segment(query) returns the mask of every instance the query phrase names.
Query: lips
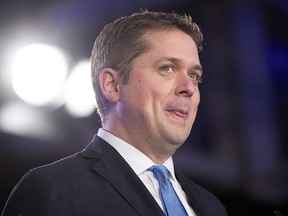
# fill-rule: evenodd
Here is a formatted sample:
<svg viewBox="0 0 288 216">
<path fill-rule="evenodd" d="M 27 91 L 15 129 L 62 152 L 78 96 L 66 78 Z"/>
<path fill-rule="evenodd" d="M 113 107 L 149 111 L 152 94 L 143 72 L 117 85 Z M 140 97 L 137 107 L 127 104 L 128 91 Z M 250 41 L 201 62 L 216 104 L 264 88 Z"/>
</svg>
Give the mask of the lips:
<svg viewBox="0 0 288 216">
<path fill-rule="evenodd" d="M 170 109 L 166 111 L 169 112 L 169 113 L 178 117 L 184 119 L 188 118 L 188 110 L 183 108 L 181 109 Z"/>
</svg>

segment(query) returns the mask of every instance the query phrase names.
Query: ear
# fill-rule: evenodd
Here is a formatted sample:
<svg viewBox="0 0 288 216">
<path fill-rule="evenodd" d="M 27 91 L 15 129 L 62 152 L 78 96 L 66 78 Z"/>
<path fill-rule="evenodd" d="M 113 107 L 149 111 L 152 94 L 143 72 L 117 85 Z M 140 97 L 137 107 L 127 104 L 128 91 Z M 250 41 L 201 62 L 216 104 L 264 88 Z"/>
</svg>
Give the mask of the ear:
<svg viewBox="0 0 288 216">
<path fill-rule="evenodd" d="M 118 101 L 119 97 L 119 87 L 118 85 L 120 78 L 118 71 L 115 70 L 110 68 L 103 68 L 100 73 L 99 76 L 99 82 L 102 93 L 106 98 L 106 99 L 112 103 L 116 103 Z"/>
</svg>

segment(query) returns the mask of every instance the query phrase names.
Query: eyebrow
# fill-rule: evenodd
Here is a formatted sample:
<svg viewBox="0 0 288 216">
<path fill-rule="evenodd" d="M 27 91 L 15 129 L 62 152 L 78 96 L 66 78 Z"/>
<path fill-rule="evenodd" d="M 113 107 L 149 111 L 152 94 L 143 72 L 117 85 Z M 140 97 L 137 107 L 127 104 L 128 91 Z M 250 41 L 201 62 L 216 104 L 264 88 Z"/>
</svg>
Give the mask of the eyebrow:
<svg viewBox="0 0 288 216">
<path fill-rule="evenodd" d="M 175 64 L 176 65 L 180 65 L 182 61 L 183 60 L 173 57 L 163 57 L 159 59 L 156 61 L 156 65 L 157 64 L 162 61 L 169 61 Z M 201 74 L 203 73 L 203 69 L 201 65 L 197 64 L 195 65 L 190 69 L 195 70 L 196 70 L 200 72 Z"/>
</svg>

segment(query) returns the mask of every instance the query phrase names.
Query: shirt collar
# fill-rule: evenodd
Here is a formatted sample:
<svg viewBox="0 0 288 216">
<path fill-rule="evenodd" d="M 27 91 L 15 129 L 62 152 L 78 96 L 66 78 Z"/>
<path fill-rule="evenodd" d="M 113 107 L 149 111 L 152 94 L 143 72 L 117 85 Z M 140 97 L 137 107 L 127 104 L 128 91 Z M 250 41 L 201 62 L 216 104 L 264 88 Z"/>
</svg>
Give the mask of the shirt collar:
<svg viewBox="0 0 288 216">
<path fill-rule="evenodd" d="M 153 161 L 142 152 L 130 144 L 126 142 L 105 130 L 101 128 L 99 128 L 97 135 L 101 138 L 107 142 L 119 152 L 119 153 L 131 167 L 137 175 L 138 175 L 146 171 L 147 169 L 155 164 Z M 171 175 L 172 179 L 176 179 L 175 177 L 173 160 L 171 156 L 163 163 L 164 167 L 165 165 L 169 171 Z"/>
</svg>

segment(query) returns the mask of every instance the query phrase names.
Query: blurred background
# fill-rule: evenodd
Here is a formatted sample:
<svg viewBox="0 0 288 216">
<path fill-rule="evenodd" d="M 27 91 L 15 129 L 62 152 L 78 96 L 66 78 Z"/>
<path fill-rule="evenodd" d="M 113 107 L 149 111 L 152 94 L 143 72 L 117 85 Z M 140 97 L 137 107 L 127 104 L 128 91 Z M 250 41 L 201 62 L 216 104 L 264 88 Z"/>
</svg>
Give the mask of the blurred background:
<svg viewBox="0 0 288 216">
<path fill-rule="evenodd" d="M 212 0 L 91 0 L 1 0 L 0 6 L 0 210 L 2 209 L 12 189 L 26 171 L 37 166 L 49 163 L 83 149 L 90 141 L 101 125 L 95 110 L 94 98 L 90 82 L 89 59 L 94 40 L 104 25 L 121 16 L 129 15 L 142 9 L 157 10 L 190 14 L 203 30 L 205 39 L 204 50 L 199 54 L 204 68 L 204 81 L 200 87 L 202 97 L 198 115 L 191 134 L 185 144 L 175 155 L 175 159 L 186 173 L 197 182 L 215 193 L 225 205 L 229 214 L 233 216 L 244 215 L 272 216 L 277 209 L 284 215 L 288 215 L 288 53 L 288 0 L 247 0 L 238 1 L 222 0 L 218 1 Z"/>
</svg>

